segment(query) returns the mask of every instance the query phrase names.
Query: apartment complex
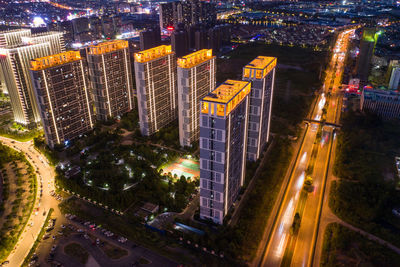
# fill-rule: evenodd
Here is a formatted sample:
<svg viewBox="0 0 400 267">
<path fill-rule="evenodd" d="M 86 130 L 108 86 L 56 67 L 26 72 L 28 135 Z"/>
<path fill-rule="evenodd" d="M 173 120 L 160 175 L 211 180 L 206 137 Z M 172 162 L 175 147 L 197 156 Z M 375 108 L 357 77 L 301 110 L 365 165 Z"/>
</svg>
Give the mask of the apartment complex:
<svg viewBox="0 0 400 267">
<path fill-rule="evenodd" d="M 248 131 L 247 154 L 247 160 L 257 161 L 265 145 L 269 140 L 273 93 L 274 88 L 275 70 L 277 62 L 277 58 L 271 57 L 258 56 L 243 68 L 243 75 L 242 79 L 246 81 L 251 81 L 252 86 L 250 96 L 249 120 Z"/>
<path fill-rule="evenodd" d="M 39 35 L 32 35 L 27 30 L 19 30 L 21 31 L 0 32 L 0 70 L 2 74 L 2 79 L 9 94 L 15 121 L 22 124 L 36 123 L 40 121 L 40 116 L 36 101 L 32 84 L 30 77 L 30 61 L 35 58 L 43 57 L 65 51 L 62 34 L 53 32 Z"/>
<path fill-rule="evenodd" d="M 170 46 L 163 45 L 154 48 L 135 53 L 135 73 L 137 93 L 140 128 L 142 135 L 149 136 L 156 132 L 161 128 L 169 124 L 177 119 L 178 102 L 177 97 L 176 74 L 177 64 L 175 55 Z"/>
<path fill-rule="evenodd" d="M 222 224 L 224 217 L 238 196 L 240 189 L 243 184 L 245 175 L 249 99 L 251 88 L 250 82 L 244 81 L 227 80 L 201 100 L 200 123 L 200 218 L 214 221 L 215 223 Z"/>
<path fill-rule="evenodd" d="M 123 40 L 115 40 L 88 47 L 87 55 L 90 81 L 93 92 L 96 110 L 97 119 L 102 120 L 106 120 L 109 118 L 113 118 L 120 116 L 129 111 L 133 108 L 134 103 L 132 75 L 129 51 L 128 42 Z"/>
<path fill-rule="evenodd" d="M 178 59 L 178 67 L 177 71 L 178 83 L 178 106 L 179 128 L 179 138 L 181 146 L 191 146 L 191 144 L 199 139 L 199 124 L 200 102 L 207 94 L 215 88 L 216 84 L 216 57 L 212 55 L 212 49 L 205 49 L 193 53 Z"/>
<path fill-rule="evenodd" d="M 47 144 L 52 148 L 57 144 L 68 144 L 69 141 L 80 136 L 93 128 L 94 121 L 92 109 L 92 103 L 84 68 L 84 61 L 81 57 L 79 51 L 71 51 L 35 59 L 31 61 L 31 74 L 44 131 Z"/>
</svg>

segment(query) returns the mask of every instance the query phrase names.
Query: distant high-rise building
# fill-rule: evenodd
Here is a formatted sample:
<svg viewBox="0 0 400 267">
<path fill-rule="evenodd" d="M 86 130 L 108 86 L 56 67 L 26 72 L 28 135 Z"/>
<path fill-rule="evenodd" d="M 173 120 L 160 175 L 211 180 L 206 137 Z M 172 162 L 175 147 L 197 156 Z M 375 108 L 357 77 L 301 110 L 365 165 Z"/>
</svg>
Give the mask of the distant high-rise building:
<svg viewBox="0 0 400 267">
<path fill-rule="evenodd" d="M 31 30 L 27 29 L 19 29 L 17 30 L 13 30 L 0 32 L 0 48 L 3 47 L 10 47 L 22 44 L 22 38 L 31 36 Z"/>
<path fill-rule="evenodd" d="M 275 69 L 277 62 L 277 58 L 273 57 L 267 57 L 259 56 L 243 68 L 243 80 L 252 82 L 250 99 L 248 135 L 247 150 L 247 159 L 254 161 L 258 159 L 265 145 L 269 140 L 272 105 L 274 85 L 275 75 Z"/>
<path fill-rule="evenodd" d="M 78 51 L 70 51 L 62 53 L 35 59 L 31 61 L 31 73 L 35 89 L 35 93 L 45 134 L 46 141 L 49 146 L 53 147 L 57 144 L 63 144 L 67 145 L 69 141 L 76 138 L 92 129 L 94 124 L 93 117 L 92 106 L 86 73 L 85 73 L 83 60 Z"/>
<path fill-rule="evenodd" d="M 204 98 L 209 92 L 215 88 L 216 84 L 216 58 L 212 54 L 212 50 L 207 50 L 205 49 L 188 55 L 178 59 L 178 103 L 179 125 L 179 138 L 181 146 L 191 146 L 191 144 L 199 139 L 199 126 L 200 100 Z"/>
<path fill-rule="evenodd" d="M 172 33 L 171 38 L 171 43 L 172 49 L 175 53 L 177 58 L 178 57 L 181 57 L 187 55 L 189 52 L 189 44 L 188 35 L 186 31 L 176 31 Z"/>
<path fill-rule="evenodd" d="M 181 2 L 180 1 L 161 4 L 159 13 L 160 21 L 160 29 L 166 29 L 177 25 L 180 23 L 187 25 L 194 25 L 199 23 L 210 26 L 214 26 L 216 22 L 217 16 L 216 8 L 214 3 L 210 3 L 202 2 L 195 0 Z"/>
<path fill-rule="evenodd" d="M 397 66 L 393 68 L 392 71 L 389 83 L 389 89 L 393 90 L 397 90 L 399 88 L 400 76 L 400 66 Z"/>
<path fill-rule="evenodd" d="M 370 69 L 371 61 L 372 57 L 374 53 L 375 46 L 378 38 L 378 34 L 376 33 L 376 29 L 372 28 L 365 28 L 363 32 L 362 41 L 361 39 L 359 54 L 356 65 L 356 76 L 364 83 L 368 81 L 368 77 Z"/>
<path fill-rule="evenodd" d="M 204 49 L 208 47 L 208 38 L 207 31 L 200 29 L 195 32 L 195 50 L 199 50 Z"/>
<path fill-rule="evenodd" d="M 251 86 L 250 82 L 242 81 L 227 80 L 201 100 L 200 124 L 200 218 L 205 219 L 209 219 L 219 224 L 223 224 L 223 219 L 238 196 L 240 189 L 244 182 L 246 161 L 249 96 Z"/>
<path fill-rule="evenodd" d="M 21 35 L 17 35 L 11 38 L 8 33 L 0 33 L 0 39 L 6 40 L 8 37 L 8 41 L 3 42 L 4 47 L 0 48 L 0 68 L 10 99 L 15 121 L 22 124 L 28 124 L 40 121 L 40 116 L 35 97 L 32 82 L 30 78 L 30 60 L 51 55 L 56 53 L 65 51 L 64 42 L 61 34 L 57 32 L 52 32 L 44 34 L 34 35 L 29 35 L 26 31 Z"/>
<path fill-rule="evenodd" d="M 140 50 L 145 50 L 156 47 L 161 45 L 161 35 L 160 30 L 157 26 L 157 28 L 151 28 L 140 32 Z"/>
<path fill-rule="evenodd" d="M 96 111 L 96 115 L 99 120 L 106 120 L 109 118 L 113 118 L 120 116 L 129 111 L 133 108 L 134 104 L 132 75 L 128 41 L 119 40 L 104 42 L 94 46 L 90 46 L 87 51 L 87 55 L 90 81 L 94 96 Z"/>
<path fill-rule="evenodd" d="M 72 20 L 73 30 L 74 30 L 74 34 L 78 34 L 84 32 L 86 32 L 90 30 L 89 18 L 85 17 L 79 17 L 81 18 L 76 18 Z"/>
<path fill-rule="evenodd" d="M 159 9 L 159 13 L 160 29 L 166 29 L 169 27 L 173 27 L 174 23 L 174 4 L 171 2 L 167 3 L 160 4 Z"/>
<path fill-rule="evenodd" d="M 156 132 L 161 128 L 169 124 L 177 119 L 177 106 L 178 102 L 177 98 L 176 73 L 177 66 L 175 54 L 172 50 L 170 46 L 163 45 L 154 48 L 135 53 L 135 73 L 137 93 L 140 127 L 142 135 L 148 136 Z"/>
<path fill-rule="evenodd" d="M 50 44 L 50 48 L 52 53 L 57 54 L 64 52 L 65 52 L 65 45 L 63 33 L 61 32 L 51 31 L 53 32 L 46 32 L 35 34 L 30 36 L 22 37 L 22 43 L 25 45 L 39 44 L 48 42 Z"/>
<path fill-rule="evenodd" d="M 216 10 L 215 5 L 214 3 L 209 3 L 201 1 L 202 2 L 199 1 L 197 5 L 197 9 L 193 12 L 198 15 L 198 19 L 194 20 L 197 21 L 201 23 L 209 26 L 213 26 L 216 24 L 217 18 L 217 14 Z"/>
</svg>

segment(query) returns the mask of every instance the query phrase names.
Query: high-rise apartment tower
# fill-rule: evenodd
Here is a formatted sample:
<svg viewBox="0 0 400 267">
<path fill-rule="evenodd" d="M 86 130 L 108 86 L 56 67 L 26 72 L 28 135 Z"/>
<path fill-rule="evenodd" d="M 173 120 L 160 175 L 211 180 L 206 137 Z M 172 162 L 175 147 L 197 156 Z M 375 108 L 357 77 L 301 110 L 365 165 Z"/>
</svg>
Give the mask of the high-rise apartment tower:
<svg viewBox="0 0 400 267">
<path fill-rule="evenodd" d="M 114 118 L 122 115 L 132 109 L 134 105 L 133 86 L 128 42 L 123 40 L 116 40 L 98 44 L 94 46 L 90 46 L 87 51 L 87 55 L 90 81 L 94 96 L 97 120 L 106 120 L 109 118 Z"/>
<path fill-rule="evenodd" d="M 242 81 L 227 80 L 201 100 L 200 123 L 200 216 L 203 219 L 208 219 L 222 225 L 224 217 L 237 198 L 241 187 L 244 183 L 246 160 L 247 132 L 249 100 L 249 95 L 251 88 L 250 82 Z"/>
<path fill-rule="evenodd" d="M 37 35 L 32 35 L 24 29 L 20 31 L 6 32 L 0 32 L 0 38 L 2 45 L 0 48 L 0 70 L 10 97 L 11 103 L 15 121 L 22 124 L 28 124 L 40 121 L 40 116 L 35 97 L 33 86 L 30 77 L 30 61 L 33 59 L 47 56 L 65 51 L 63 36 L 60 32 L 50 32 Z"/>
<path fill-rule="evenodd" d="M 204 98 L 207 94 L 215 88 L 216 84 L 216 58 L 212 54 L 212 50 L 203 49 L 178 59 L 178 67 L 177 71 L 178 79 L 178 106 L 179 128 L 179 138 L 181 146 L 191 146 L 191 144 L 199 139 L 199 126 L 200 100 Z"/>
<path fill-rule="evenodd" d="M 135 53 L 135 73 L 137 93 L 140 128 L 142 135 L 149 136 L 156 132 L 161 128 L 169 124 L 177 119 L 178 102 L 177 97 L 176 73 L 177 65 L 175 54 L 172 50 L 170 46 L 163 45 L 154 48 Z"/>
<path fill-rule="evenodd" d="M 265 145 L 269 140 L 273 93 L 274 89 L 275 69 L 277 62 L 277 58 L 271 57 L 258 56 L 243 68 L 243 75 L 242 79 L 246 81 L 251 81 L 252 85 L 250 96 L 249 121 L 248 130 L 247 159 L 254 161 L 258 159 Z"/>
<path fill-rule="evenodd" d="M 84 61 L 81 57 L 79 51 L 71 51 L 36 59 L 31 61 L 31 73 L 36 96 L 47 144 L 52 148 L 57 144 L 67 145 L 69 141 L 89 131 L 93 128 L 94 120 L 92 109 L 92 103 L 88 86 L 87 76 L 84 69 Z"/>
</svg>

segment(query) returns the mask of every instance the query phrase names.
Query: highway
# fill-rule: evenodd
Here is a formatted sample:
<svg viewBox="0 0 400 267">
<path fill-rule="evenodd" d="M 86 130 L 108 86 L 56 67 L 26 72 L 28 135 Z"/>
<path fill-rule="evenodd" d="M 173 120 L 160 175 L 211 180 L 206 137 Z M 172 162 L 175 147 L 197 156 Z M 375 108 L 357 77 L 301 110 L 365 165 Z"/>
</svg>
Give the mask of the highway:
<svg viewBox="0 0 400 267">
<path fill-rule="evenodd" d="M 311 123 L 306 130 L 303 144 L 300 148 L 300 153 L 289 181 L 288 186 L 281 204 L 273 223 L 273 228 L 268 238 L 262 241 L 265 248 L 260 264 L 262 266 L 309 266 L 312 259 L 321 204 L 324 194 L 325 179 L 333 143 L 336 139 L 334 137 L 334 128 L 330 126 L 322 126 L 320 142 L 317 138 L 318 123 Z M 338 123 L 341 105 L 341 96 L 339 88 L 344 67 L 345 57 L 348 47 L 348 39 L 355 30 L 348 30 L 338 35 L 323 87 L 323 89 L 317 100 L 317 104 L 310 118 L 318 121 L 325 118 L 327 122 L 334 123 Z M 314 188 L 313 192 L 309 193 L 305 203 L 305 207 L 301 217 L 301 223 L 297 236 L 291 235 L 290 230 L 299 201 L 301 192 L 306 174 L 305 173 L 310 162 L 314 162 L 311 175 Z M 313 149 L 315 158 L 311 159 Z M 326 116 L 322 111 L 326 107 Z M 282 190 L 286 190 L 284 186 Z"/>
<path fill-rule="evenodd" d="M 15 247 L 7 259 L 9 262 L 9 266 L 21 266 L 23 262 L 33 245 L 44 223 L 50 208 L 54 209 L 52 217 L 60 217 L 61 213 L 58 207 L 58 203 L 55 198 L 51 197 L 50 192 L 55 189 L 54 186 L 54 168 L 49 165 L 46 158 L 41 154 L 35 150 L 32 141 L 26 142 L 21 142 L 0 136 L 0 141 L 4 144 L 16 150 L 24 153 L 27 159 L 36 171 L 38 171 L 37 176 L 37 198 L 33 209 L 39 208 L 38 212 L 32 212 L 28 222 Z M 42 186 L 42 197 L 40 197 L 41 184 Z"/>
</svg>

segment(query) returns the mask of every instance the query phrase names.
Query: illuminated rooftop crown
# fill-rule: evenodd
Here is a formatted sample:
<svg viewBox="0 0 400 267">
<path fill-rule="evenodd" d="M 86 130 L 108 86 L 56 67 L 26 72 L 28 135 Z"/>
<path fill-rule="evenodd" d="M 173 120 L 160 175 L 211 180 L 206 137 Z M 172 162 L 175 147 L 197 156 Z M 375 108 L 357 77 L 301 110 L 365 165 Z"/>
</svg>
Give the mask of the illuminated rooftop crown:
<svg viewBox="0 0 400 267">
<path fill-rule="evenodd" d="M 79 51 L 67 51 L 69 52 L 64 52 L 62 53 L 35 59 L 31 61 L 31 70 L 35 71 L 42 70 L 60 65 L 71 62 L 76 61 L 81 59 L 81 56 Z"/>
<path fill-rule="evenodd" d="M 177 63 L 179 67 L 184 68 L 191 68 L 212 58 L 213 58 L 212 53 L 212 49 L 204 49 L 190 54 L 178 59 Z"/>
<path fill-rule="evenodd" d="M 95 45 L 89 47 L 89 54 L 92 55 L 99 55 L 107 53 L 126 48 L 128 47 L 128 41 L 122 40 L 115 40 L 111 41 L 105 42 Z"/>
<path fill-rule="evenodd" d="M 263 78 L 275 67 L 277 63 L 277 58 L 275 57 L 271 57 L 259 56 L 256 58 L 244 67 L 244 75 L 242 75 L 246 78 L 255 78 L 259 79 Z"/>
<path fill-rule="evenodd" d="M 246 81 L 227 80 L 219 86 L 202 99 L 203 103 L 202 108 L 202 113 L 208 113 L 210 108 L 213 115 L 214 113 L 214 102 L 216 105 L 216 115 L 221 116 L 227 115 L 250 93 L 251 87 L 251 83 Z"/>
<path fill-rule="evenodd" d="M 172 50 L 171 45 L 163 45 L 156 47 L 146 50 L 144 50 L 134 54 L 135 60 L 136 62 L 143 63 L 162 57 L 173 53 Z"/>
</svg>

